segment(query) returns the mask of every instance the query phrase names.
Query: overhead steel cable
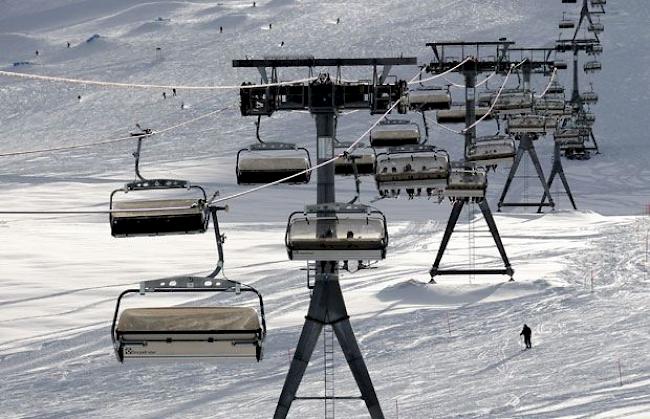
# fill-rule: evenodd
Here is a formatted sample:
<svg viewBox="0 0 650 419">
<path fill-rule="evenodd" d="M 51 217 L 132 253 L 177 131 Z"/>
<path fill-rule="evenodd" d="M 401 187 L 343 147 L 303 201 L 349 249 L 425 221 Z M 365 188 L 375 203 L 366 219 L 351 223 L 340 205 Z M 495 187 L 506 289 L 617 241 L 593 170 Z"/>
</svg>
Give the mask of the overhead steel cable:
<svg viewBox="0 0 650 419">
<path fill-rule="evenodd" d="M 73 145 L 30 150 L 0 153 L 0 157 L 4 157 L 26 155 L 50 152 L 64 151 L 69 150 L 78 149 L 96 146 L 115 143 L 134 139 L 134 136 L 127 136 L 93 142 L 89 143 Z M 229 106 L 206 113 L 182 122 L 173 126 L 168 127 L 161 130 L 153 130 L 151 134 L 161 134 L 190 124 L 200 120 L 222 112 L 233 107 Z"/>
<path fill-rule="evenodd" d="M 281 86 L 309 82 L 317 78 L 313 77 L 289 81 L 252 85 L 221 85 L 205 86 L 193 85 L 171 84 L 153 84 L 131 83 L 115 82 L 91 80 L 71 78 L 55 76 L 51 76 L 5 71 L 0 71 L 0 76 L 55 82 L 120 88 L 143 89 L 165 89 L 188 90 L 201 90 L 205 91 L 216 90 L 229 90 Z"/>
</svg>

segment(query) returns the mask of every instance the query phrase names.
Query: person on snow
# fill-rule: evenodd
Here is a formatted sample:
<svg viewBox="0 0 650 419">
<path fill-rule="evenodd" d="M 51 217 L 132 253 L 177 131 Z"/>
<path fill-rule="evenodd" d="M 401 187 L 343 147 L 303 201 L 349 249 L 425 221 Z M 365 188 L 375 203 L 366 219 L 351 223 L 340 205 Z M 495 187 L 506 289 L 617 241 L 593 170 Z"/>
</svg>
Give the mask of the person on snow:
<svg viewBox="0 0 650 419">
<path fill-rule="evenodd" d="M 531 339 L 532 331 L 525 323 L 520 334 L 521 337 L 523 334 L 525 345 L 526 345 L 526 349 L 528 349 L 532 348 Z"/>
</svg>

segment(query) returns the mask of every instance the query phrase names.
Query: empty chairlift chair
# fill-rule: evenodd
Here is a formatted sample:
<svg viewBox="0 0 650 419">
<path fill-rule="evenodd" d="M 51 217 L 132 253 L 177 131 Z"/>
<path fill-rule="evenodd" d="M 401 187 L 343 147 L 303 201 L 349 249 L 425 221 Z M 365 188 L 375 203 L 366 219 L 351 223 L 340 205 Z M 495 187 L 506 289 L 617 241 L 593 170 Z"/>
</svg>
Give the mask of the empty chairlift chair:
<svg viewBox="0 0 650 419">
<path fill-rule="evenodd" d="M 528 91 L 523 92 L 507 93 L 502 93 L 497 99 L 496 94 L 491 103 L 494 107 L 494 111 L 502 115 L 526 113 L 531 111 L 533 104 L 533 97 L 532 92 Z"/>
<path fill-rule="evenodd" d="M 203 188 L 182 180 L 162 179 L 151 179 L 138 181 L 126 184 L 124 188 L 113 191 L 110 198 L 110 208 L 111 212 L 109 218 L 112 237 L 127 237 L 202 233 L 207 230 L 209 217 L 206 203 L 208 198 Z M 147 191 L 162 191 L 197 190 L 201 194 L 196 198 L 182 198 L 115 200 L 116 192 L 135 193 Z"/>
<path fill-rule="evenodd" d="M 476 167 L 473 163 L 463 162 L 454 162 L 451 167 L 448 185 L 444 192 L 444 196 L 446 196 L 453 201 L 466 199 L 478 202 L 482 201 L 485 197 L 487 186 L 487 174 L 485 168 Z"/>
<path fill-rule="evenodd" d="M 374 148 L 404 146 L 418 144 L 421 138 L 419 126 L 409 120 L 399 119 L 391 120 L 385 119 L 379 123 L 376 127 L 371 130 L 370 137 L 370 145 Z"/>
<path fill-rule="evenodd" d="M 584 72 L 587 73 L 594 73 L 600 71 L 602 68 L 602 64 L 597 60 L 591 60 L 584 63 Z"/>
<path fill-rule="evenodd" d="M 111 329 L 115 352 L 119 361 L 178 359 L 238 358 L 262 360 L 262 343 L 266 334 L 262 296 L 251 287 L 228 280 L 187 277 L 180 277 L 142 282 L 140 289 L 125 290 L 119 297 Z M 121 299 L 128 293 L 148 293 L 195 292 L 232 292 L 236 293 L 248 291 L 258 295 L 261 313 L 261 322 L 256 309 L 245 306 L 223 306 L 131 308 L 119 312 Z"/>
<path fill-rule="evenodd" d="M 594 6 L 602 6 L 606 5 L 606 0 L 591 0 L 591 5 Z"/>
<path fill-rule="evenodd" d="M 335 174 L 345 176 L 354 175 L 354 169 L 352 159 L 354 159 L 354 163 L 356 164 L 358 175 L 373 175 L 375 171 L 375 155 L 373 150 L 365 148 L 363 144 L 361 144 L 347 156 L 340 157 L 335 162 Z M 336 152 L 340 153 L 351 146 L 352 142 L 338 142 L 335 147 Z"/>
<path fill-rule="evenodd" d="M 568 18 L 567 19 L 566 14 L 567 13 L 563 12 L 563 16 L 558 25 L 560 29 L 568 29 L 575 28 L 576 23 L 574 19 Z"/>
<path fill-rule="evenodd" d="M 588 31 L 597 34 L 602 33 L 604 30 L 604 23 L 597 21 L 588 24 Z"/>
<path fill-rule="evenodd" d="M 564 96 L 565 90 L 564 86 L 559 82 L 555 80 L 551 82 L 547 90 L 547 95 L 549 95 Z"/>
<path fill-rule="evenodd" d="M 566 61 L 562 59 L 555 58 L 552 65 L 553 65 L 554 68 L 560 70 L 564 70 L 568 68 L 568 65 Z"/>
<path fill-rule="evenodd" d="M 512 163 L 516 154 L 516 148 L 514 140 L 506 136 L 498 135 L 492 136 L 478 137 L 473 144 L 470 144 L 467 150 L 467 160 L 474 163 L 479 166 L 495 166 L 501 163 Z"/>
<path fill-rule="evenodd" d="M 508 121 L 506 132 L 512 135 L 527 134 L 538 134 L 542 135 L 554 128 L 556 121 L 546 116 L 535 114 L 527 114 L 523 115 L 510 116 L 507 121 Z"/>
<path fill-rule="evenodd" d="M 311 172 L 301 173 L 311 168 L 311 162 L 308 150 L 290 143 L 269 142 L 265 143 L 254 144 L 238 152 L 237 157 L 236 175 L 238 184 L 256 184 L 274 182 L 294 175 L 283 183 L 298 184 L 310 182 Z"/>
<path fill-rule="evenodd" d="M 603 48 L 602 44 L 596 43 L 587 46 L 586 50 L 587 54 L 594 56 L 599 55 L 603 52 Z"/>
<path fill-rule="evenodd" d="M 436 116 L 437 122 L 441 124 L 445 123 L 450 124 L 465 124 L 466 120 L 466 110 L 463 106 L 450 109 L 446 110 L 441 110 L 437 111 Z M 476 119 L 482 118 L 487 114 L 486 120 L 493 118 L 493 114 L 488 114 L 490 108 L 484 107 L 477 107 L 475 111 Z"/>
<path fill-rule="evenodd" d="M 589 151 L 586 149 L 585 144 L 589 137 L 590 129 L 578 125 L 575 120 L 570 119 L 568 124 L 564 124 L 562 127 L 558 127 L 554 135 L 554 142 L 560 146 L 561 152 L 568 158 L 572 160 L 586 160 L 590 158 Z"/>
<path fill-rule="evenodd" d="M 594 113 L 590 112 L 586 111 L 588 112 L 583 112 L 579 114 L 578 115 L 578 123 L 583 126 L 588 127 L 592 127 L 596 120 L 596 117 Z"/>
<path fill-rule="evenodd" d="M 579 146 L 583 146 L 589 137 L 590 132 L 588 127 L 584 126 L 577 117 L 572 116 L 570 117 L 566 117 L 561 120 L 559 125 L 554 132 L 554 141 L 561 146 L 562 149 Z"/>
<path fill-rule="evenodd" d="M 536 99 L 534 105 L 534 111 L 536 114 L 548 116 L 549 115 L 563 115 L 565 108 L 565 102 L 563 96 L 553 95 L 548 92 L 544 97 Z"/>
<path fill-rule="evenodd" d="M 385 258 L 388 239 L 386 220 L 382 213 L 365 205 L 342 204 L 338 203 L 307 206 L 303 212 L 293 212 L 289 218 L 285 238 L 285 242 L 288 254 L 290 260 L 326 261 L 347 260 L 379 260 Z"/>
<path fill-rule="evenodd" d="M 592 85 L 590 90 L 582 92 L 580 96 L 582 102 L 588 104 L 595 104 L 597 103 L 599 98 L 597 93 L 593 90 L 593 85 Z"/>
<path fill-rule="evenodd" d="M 380 196 L 385 197 L 399 197 L 403 191 L 408 198 L 439 196 L 441 192 L 446 186 L 449 173 L 449 157 L 448 153 L 433 146 L 422 145 L 409 147 L 392 148 L 386 153 L 381 153 L 377 155 L 375 179 Z"/>
<path fill-rule="evenodd" d="M 446 109 L 450 109 L 452 100 L 451 95 L 448 89 L 441 87 L 436 86 L 432 87 L 423 87 L 409 92 L 408 97 L 409 105 L 412 110 L 425 111 Z"/>
<path fill-rule="evenodd" d="M 135 172 L 138 180 L 128 183 L 122 188 L 114 190 L 110 195 L 109 206 L 110 211 L 109 218 L 112 237 L 123 237 L 146 236 L 182 234 L 202 233 L 207 230 L 209 218 L 206 193 L 204 189 L 185 180 L 169 179 L 146 179 L 140 174 L 139 165 L 143 139 L 152 133 L 148 131 L 140 134 L 131 134 L 138 137 L 138 143 L 137 150 L 134 154 L 135 159 Z M 125 199 L 134 195 L 139 199 Z M 123 194 L 122 198 L 116 199 L 117 194 Z M 191 197 L 186 197 L 191 193 L 199 196 Z M 158 196 L 153 199 L 152 195 Z"/>
</svg>

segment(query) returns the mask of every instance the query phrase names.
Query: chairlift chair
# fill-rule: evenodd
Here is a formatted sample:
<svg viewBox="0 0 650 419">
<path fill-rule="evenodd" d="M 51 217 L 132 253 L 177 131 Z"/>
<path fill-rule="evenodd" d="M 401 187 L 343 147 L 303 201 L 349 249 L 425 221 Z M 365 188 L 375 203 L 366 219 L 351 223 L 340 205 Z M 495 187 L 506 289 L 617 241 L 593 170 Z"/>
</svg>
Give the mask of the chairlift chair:
<svg viewBox="0 0 650 419">
<path fill-rule="evenodd" d="M 591 0 L 591 5 L 594 6 L 602 6 L 606 5 L 606 0 Z"/>
<path fill-rule="evenodd" d="M 577 3 L 577 0 L 562 0 L 562 3 L 565 4 L 573 4 Z"/>
<path fill-rule="evenodd" d="M 603 45 L 598 43 L 594 43 L 587 46 L 586 51 L 588 55 L 593 55 L 591 56 L 600 55 L 603 51 Z"/>
<path fill-rule="evenodd" d="M 474 143 L 470 144 L 467 150 L 466 159 L 480 166 L 495 166 L 501 163 L 512 163 L 516 154 L 516 147 L 513 139 L 502 135 L 495 135 L 491 136 L 477 137 Z"/>
<path fill-rule="evenodd" d="M 492 99 L 495 93 L 492 91 L 486 90 L 479 93 L 477 101 L 478 106 L 483 107 L 489 107 Z"/>
<path fill-rule="evenodd" d="M 379 260 L 385 258 L 388 241 L 386 218 L 381 212 L 365 205 L 336 203 L 307 206 L 304 211 L 295 212 L 290 215 L 285 236 L 285 243 L 290 260 L 326 261 L 339 260 Z"/>
<path fill-rule="evenodd" d="M 375 153 L 370 149 L 366 149 L 362 143 L 356 149 L 351 152 L 349 156 L 344 156 L 337 159 L 334 164 L 335 166 L 335 174 L 345 176 L 354 175 L 354 170 L 352 158 L 357 168 L 357 174 L 361 176 L 366 175 L 373 175 L 375 171 Z M 348 148 L 353 144 L 350 142 L 337 142 L 334 149 L 346 149 Z"/>
<path fill-rule="evenodd" d="M 438 123 L 443 123 L 454 124 L 459 123 L 466 124 L 466 111 L 464 107 L 456 107 L 448 110 L 440 110 L 436 112 L 436 119 Z M 485 120 L 489 120 L 493 119 L 493 114 L 489 113 L 489 108 L 485 107 L 476 107 L 475 112 L 476 120 L 485 117 Z"/>
<path fill-rule="evenodd" d="M 532 92 L 528 91 L 523 92 L 509 93 L 502 93 L 497 100 L 496 95 L 491 101 L 494 111 L 502 115 L 526 113 L 531 111 L 533 104 L 533 97 Z"/>
<path fill-rule="evenodd" d="M 371 130 L 370 137 L 370 145 L 374 148 L 414 145 L 419 143 L 421 136 L 418 124 L 404 119 L 383 119 L 376 127 Z"/>
<path fill-rule="evenodd" d="M 449 154 L 445 151 L 432 146 L 421 145 L 415 146 L 392 148 L 386 153 L 381 153 L 377 155 L 375 179 L 380 196 L 385 197 L 398 197 L 403 190 L 408 198 L 438 196 L 447 183 L 447 179 L 449 175 Z"/>
<path fill-rule="evenodd" d="M 590 130 L 582 124 L 577 117 L 573 116 L 562 118 L 554 133 L 554 141 L 561 146 L 576 146 L 583 145 L 589 137 Z"/>
<path fill-rule="evenodd" d="M 593 90 L 593 85 L 590 90 L 582 92 L 580 96 L 582 102 L 588 104 L 595 104 L 597 103 L 599 98 L 597 93 Z"/>
<path fill-rule="evenodd" d="M 561 59 L 555 59 L 553 62 L 553 67 L 559 70 L 564 70 L 568 68 L 568 65 L 566 61 Z"/>
<path fill-rule="evenodd" d="M 544 97 L 535 99 L 534 108 L 534 113 L 541 115 L 563 115 L 565 108 L 565 102 L 562 96 L 558 97 L 557 95 L 551 95 L 547 92 L 548 93 Z"/>
<path fill-rule="evenodd" d="M 553 127 L 554 127 L 557 121 L 546 116 L 535 114 L 525 114 L 523 115 L 510 116 L 507 120 L 508 122 L 506 132 L 513 135 L 524 134 L 544 134 Z"/>
<path fill-rule="evenodd" d="M 548 94 L 555 95 L 564 95 L 565 91 L 564 87 L 559 81 L 555 80 L 551 82 L 547 90 L 547 96 Z"/>
<path fill-rule="evenodd" d="M 578 115 L 578 122 L 582 125 L 589 127 L 593 126 L 596 120 L 596 117 L 594 113 L 590 112 L 583 112 Z"/>
<path fill-rule="evenodd" d="M 449 90 L 438 86 L 432 87 L 423 87 L 413 90 L 408 93 L 408 100 L 410 108 L 415 110 L 424 111 L 446 109 L 450 109 L 452 100 Z"/>
<path fill-rule="evenodd" d="M 585 73 L 592 73 L 600 71 L 602 68 L 602 64 L 597 60 L 592 60 L 584 63 L 584 69 Z"/>
<path fill-rule="evenodd" d="M 237 154 L 236 174 L 238 184 L 257 184 L 273 182 L 290 176 L 297 175 L 284 181 L 283 183 L 296 184 L 310 183 L 311 172 L 304 172 L 311 167 L 310 155 L 307 149 L 291 143 L 271 142 L 253 144 L 246 148 L 240 150 Z M 289 153 L 291 155 L 277 155 Z"/>
<path fill-rule="evenodd" d="M 563 12 L 563 16 L 558 25 L 560 29 L 568 29 L 575 28 L 576 23 L 574 19 L 567 18 L 566 16 L 566 12 Z"/>
<path fill-rule="evenodd" d="M 602 33 L 604 30 L 604 24 L 601 22 L 596 21 L 596 22 L 589 23 L 587 30 L 590 32 L 597 34 Z"/>
<path fill-rule="evenodd" d="M 480 167 L 476 167 L 473 163 L 463 162 L 452 162 L 449 177 L 449 182 L 442 195 L 448 197 L 452 201 L 469 199 L 475 202 L 480 202 L 485 198 L 487 186 L 487 173 L 485 169 Z"/>
<path fill-rule="evenodd" d="M 489 108 L 491 104 L 494 100 L 498 92 L 493 90 L 488 90 L 486 89 L 478 95 L 478 100 L 477 102 L 479 106 L 484 106 Z M 501 95 L 508 94 L 518 94 L 526 92 L 523 88 L 519 87 L 515 87 L 513 88 L 503 88 L 501 91 Z"/>
<path fill-rule="evenodd" d="M 216 211 L 223 208 L 211 207 L 215 228 L 219 258 L 216 270 L 206 277 L 182 276 L 141 282 L 139 289 L 127 289 L 120 294 L 117 301 L 111 328 L 111 335 L 117 359 L 121 362 L 141 360 L 179 360 L 183 359 L 204 360 L 219 358 L 251 359 L 262 360 L 263 344 L 266 334 L 266 325 L 262 295 L 250 286 L 226 279 L 217 277 L 223 265 L 222 237 L 219 231 Z M 202 306 L 131 308 L 120 311 L 121 300 L 128 294 L 137 293 L 144 295 L 155 293 L 195 293 L 197 292 L 229 292 L 233 293 L 250 292 L 257 295 L 260 309 L 259 316 L 255 309 L 245 306 Z"/>
<path fill-rule="evenodd" d="M 128 183 L 122 188 L 114 190 L 110 195 L 109 206 L 110 211 L 109 220 L 112 237 L 128 237 L 202 233 L 208 229 L 209 214 L 206 191 L 200 186 L 191 184 L 187 181 L 175 179 L 146 179 L 140 174 L 139 165 L 143 139 L 151 134 L 151 130 L 131 135 L 138 138 L 137 150 L 134 154 L 135 160 L 135 172 L 138 180 Z M 178 192 L 183 191 L 199 191 L 198 197 L 192 198 L 155 198 L 127 200 L 115 200 L 118 193 L 139 195 L 144 192 Z"/>
</svg>

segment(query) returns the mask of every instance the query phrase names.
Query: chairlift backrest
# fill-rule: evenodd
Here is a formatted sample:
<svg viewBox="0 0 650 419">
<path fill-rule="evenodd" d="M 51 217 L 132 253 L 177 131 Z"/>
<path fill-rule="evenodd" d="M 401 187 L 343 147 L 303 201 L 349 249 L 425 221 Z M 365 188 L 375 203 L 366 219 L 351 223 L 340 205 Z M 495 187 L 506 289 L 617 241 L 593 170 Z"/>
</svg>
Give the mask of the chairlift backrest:
<svg viewBox="0 0 650 419">
<path fill-rule="evenodd" d="M 514 140 L 510 137 L 499 135 L 493 136 L 479 137 L 467 148 L 467 160 L 487 165 L 491 165 L 512 160 L 516 153 L 516 148 Z"/>
<path fill-rule="evenodd" d="M 266 333 L 266 326 L 262 296 L 252 287 L 224 279 L 183 276 L 143 282 L 139 289 L 130 289 L 123 292 L 119 297 L 116 305 L 111 332 L 115 353 L 120 362 L 139 360 L 194 359 L 252 358 L 258 361 L 262 360 L 262 346 Z M 259 299 L 260 315 L 252 307 L 242 306 L 158 307 L 126 309 L 120 312 L 121 298 L 130 293 L 160 293 L 229 292 L 238 293 L 243 291 L 255 293 Z"/>
<path fill-rule="evenodd" d="M 495 111 L 503 114 L 529 112 L 533 105 L 533 97 L 532 92 L 528 91 L 524 92 L 508 93 L 502 93 L 497 100 L 496 95 L 491 102 Z"/>
<path fill-rule="evenodd" d="M 585 62 L 584 67 L 584 71 L 588 73 L 590 72 L 594 72 L 599 71 L 602 69 L 602 64 L 597 60 L 593 60 Z"/>
<path fill-rule="evenodd" d="M 291 143 L 268 142 L 251 145 L 247 148 L 240 150 L 237 155 L 236 173 L 238 184 L 256 184 L 273 182 L 293 176 L 292 178 L 286 179 L 283 183 L 295 184 L 308 183 L 312 172 L 306 170 L 311 169 L 311 160 L 308 150 Z"/>
<path fill-rule="evenodd" d="M 451 95 L 448 89 L 444 89 L 440 87 L 422 87 L 409 92 L 408 99 L 411 109 L 420 111 L 424 111 L 444 109 L 450 109 L 452 100 Z"/>
<path fill-rule="evenodd" d="M 466 112 L 465 108 L 459 108 L 454 108 L 447 110 L 441 110 L 437 111 L 436 115 L 436 119 L 438 123 L 449 123 L 447 124 L 456 123 L 466 123 Z M 485 117 L 485 120 L 493 119 L 493 114 L 489 113 L 489 108 L 485 107 L 477 107 L 475 110 L 475 116 L 477 120 L 481 118 Z"/>
<path fill-rule="evenodd" d="M 545 133 L 556 125 L 557 121 L 546 116 L 535 114 L 525 114 L 521 115 L 511 116 L 507 119 L 508 122 L 506 130 L 507 134 L 524 134 L 526 133 L 541 134 Z"/>
<path fill-rule="evenodd" d="M 109 217 L 111 233 L 114 237 L 127 237 L 180 234 L 202 233 L 207 230 L 209 218 L 209 211 L 207 205 L 207 196 L 205 191 L 201 186 L 191 185 L 188 181 L 171 179 L 147 179 L 128 183 L 122 188 L 115 190 L 111 193 L 109 207 L 111 211 Z M 179 198 L 122 200 L 118 201 L 114 199 L 117 193 L 130 194 L 147 191 L 163 191 L 166 190 L 174 191 L 185 190 L 195 190 L 201 192 L 198 198 Z"/>
<path fill-rule="evenodd" d="M 418 144 L 421 138 L 419 126 L 409 120 L 399 119 L 388 120 L 384 118 L 376 127 L 371 130 L 370 137 L 370 143 L 372 147 L 389 147 L 411 145 Z"/>
</svg>

